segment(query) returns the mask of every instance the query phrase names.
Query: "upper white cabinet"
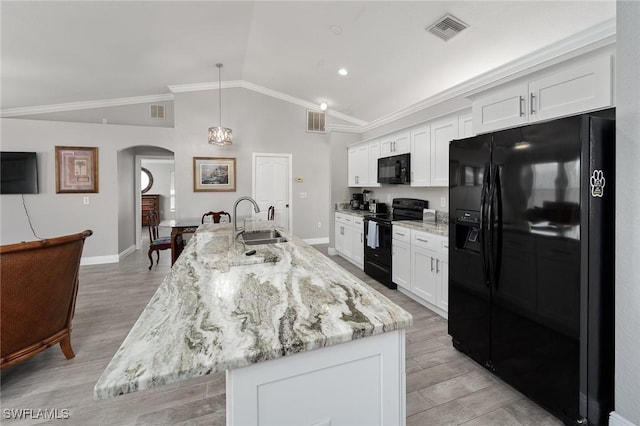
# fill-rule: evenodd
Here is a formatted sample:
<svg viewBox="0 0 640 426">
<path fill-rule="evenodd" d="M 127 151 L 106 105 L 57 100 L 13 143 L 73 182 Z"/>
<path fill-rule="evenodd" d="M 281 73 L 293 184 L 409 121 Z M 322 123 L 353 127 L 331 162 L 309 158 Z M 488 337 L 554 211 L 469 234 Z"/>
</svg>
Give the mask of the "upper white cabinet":
<svg viewBox="0 0 640 426">
<path fill-rule="evenodd" d="M 380 157 L 385 157 L 407 153 L 409 153 L 411 148 L 410 137 L 410 132 L 407 130 L 394 133 L 386 136 L 381 139 L 380 144 Z"/>
<path fill-rule="evenodd" d="M 377 161 L 379 157 L 380 145 L 378 140 L 352 146 L 348 148 L 348 187 L 363 187 L 380 186 L 377 182 Z"/>
<path fill-rule="evenodd" d="M 456 115 L 437 120 L 431 123 L 431 186 L 449 186 L 449 143 L 454 139 L 458 139 L 458 116 Z"/>
<path fill-rule="evenodd" d="M 410 134 L 411 142 L 411 186 L 431 186 L 431 129 L 429 125 L 425 125 L 411 130 Z"/>
<path fill-rule="evenodd" d="M 610 55 L 604 55 L 580 63 L 567 65 L 560 70 L 533 77 L 527 80 L 498 87 L 477 96 L 473 103 L 473 132 L 482 133 L 515 126 L 612 106 L 612 60 Z"/>
<path fill-rule="evenodd" d="M 475 135 L 473 132 L 473 116 L 471 112 L 466 114 L 462 114 L 458 116 L 458 138 L 461 139 L 471 137 Z"/>
</svg>

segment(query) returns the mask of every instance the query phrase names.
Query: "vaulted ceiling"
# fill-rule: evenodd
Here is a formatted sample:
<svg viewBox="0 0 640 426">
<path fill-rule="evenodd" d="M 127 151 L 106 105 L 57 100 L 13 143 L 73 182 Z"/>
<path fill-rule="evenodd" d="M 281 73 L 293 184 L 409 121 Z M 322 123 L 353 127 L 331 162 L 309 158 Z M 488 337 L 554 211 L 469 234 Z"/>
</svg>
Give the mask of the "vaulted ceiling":
<svg viewBox="0 0 640 426">
<path fill-rule="evenodd" d="M 365 122 L 369 122 L 433 96 L 455 85 L 615 17 L 615 1 L 409 1 L 298 1 L 292 2 L 250 1 L 122 1 L 43 1 L 3 1 L 1 5 L 1 107 L 3 111 L 19 108 L 170 94 L 169 86 L 217 82 L 216 62 L 223 62 L 222 81 L 241 81 L 271 89 L 313 103 L 328 102 L 330 108 Z M 446 42 L 424 30 L 446 14 L 452 14 L 470 26 Z M 340 67 L 348 68 L 349 75 L 343 78 L 337 72 Z"/>
</svg>

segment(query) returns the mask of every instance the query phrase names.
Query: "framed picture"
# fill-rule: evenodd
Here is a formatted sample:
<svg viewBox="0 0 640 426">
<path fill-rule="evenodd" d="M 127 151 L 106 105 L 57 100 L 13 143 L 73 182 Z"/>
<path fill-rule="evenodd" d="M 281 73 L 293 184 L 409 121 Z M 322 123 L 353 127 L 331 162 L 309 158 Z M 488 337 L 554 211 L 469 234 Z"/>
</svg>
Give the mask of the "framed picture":
<svg viewBox="0 0 640 426">
<path fill-rule="evenodd" d="M 235 158 L 196 157 L 193 158 L 194 181 L 194 192 L 215 191 L 235 191 L 236 187 L 235 180 L 236 176 L 235 167 Z"/>
<path fill-rule="evenodd" d="M 98 147 L 67 147 L 55 146 L 56 193 L 95 193 L 99 192 L 98 181 Z"/>
</svg>

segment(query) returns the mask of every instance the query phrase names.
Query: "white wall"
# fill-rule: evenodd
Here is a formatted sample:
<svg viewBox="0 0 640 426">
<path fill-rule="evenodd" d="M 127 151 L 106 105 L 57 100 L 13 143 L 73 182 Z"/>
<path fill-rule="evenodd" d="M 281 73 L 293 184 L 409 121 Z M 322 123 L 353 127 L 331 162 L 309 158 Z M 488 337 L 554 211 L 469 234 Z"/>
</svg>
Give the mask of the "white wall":
<svg viewBox="0 0 640 426">
<path fill-rule="evenodd" d="M 52 237 L 79 232 L 89 228 L 95 233 L 86 242 L 82 257 L 118 256 L 119 251 L 119 213 L 120 195 L 118 161 L 118 151 L 138 145 L 154 145 L 171 149 L 173 144 L 173 129 L 60 122 L 3 118 L 1 124 L 2 151 L 37 151 L 38 157 L 40 194 L 24 196 L 36 231 L 42 237 Z M 55 194 L 54 150 L 56 146 L 85 146 L 98 147 L 99 167 L 99 194 Z M 34 239 L 28 225 L 19 195 L 1 195 L 0 199 L 1 209 L 0 243 L 5 244 Z M 83 205 L 84 196 L 89 196 L 89 205 Z"/>
<path fill-rule="evenodd" d="M 629 421 L 640 426 L 640 263 L 638 259 L 640 252 L 640 224 L 635 213 L 640 211 L 640 169 L 637 164 L 640 159 L 640 51 L 638 47 L 640 43 L 640 2 L 632 1 L 617 1 L 617 83 L 616 180 L 617 185 L 616 198 L 616 299 L 615 412 Z"/>
<path fill-rule="evenodd" d="M 134 189 L 134 184 L 135 158 L 132 149 L 128 149 L 117 152 L 117 160 L 118 202 L 118 254 L 126 250 L 135 245 L 135 219 L 133 215 L 136 191 Z"/>
<path fill-rule="evenodd" d="M 197 218 L 209 210 L 224 210 L 232 213 L 234 201 L 239 197 L 252 194 L 252 152 L 289 153 L 293 155 L 293 233 L 302 238 L 318 238 L 327 237 L 329 232 L 328 222 L 330 203 L 328 177 L 330 170 L 330 146 L 327 134 L 314 134 L 305 132 L 305 109 L 296 105 L 240 88 L 223 89 L 223 126 L 232 128 L 234 137 L 233 144 L 227 147 L 214 146 L 207 143 L 207 127 L 218 125 L 218 99 L 216 90 L 175 94 L 176 145 L 175 153 L 176 181 L 176 219 Z M 236 192 L 193 192 L 193 157 L 232 157 L 236 159 Z M 238 216 L 251 216 L 250 203 L 240 203 Z M 299 198 L 299 192 L 307 192 L 307 198 Z M 296 177 L 304 178 L 302 183 L 295 182 Z M 321 228 L 316 227 L 318 222 L 322 224 Z"/>
</svg>

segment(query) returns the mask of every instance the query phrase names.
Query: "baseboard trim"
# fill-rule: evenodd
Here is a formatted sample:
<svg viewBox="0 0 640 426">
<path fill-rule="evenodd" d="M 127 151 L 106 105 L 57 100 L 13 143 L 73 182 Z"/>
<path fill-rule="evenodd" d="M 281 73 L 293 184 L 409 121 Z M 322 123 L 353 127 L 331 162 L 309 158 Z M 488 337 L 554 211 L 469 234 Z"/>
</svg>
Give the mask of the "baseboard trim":
<svg viewBox="0 0 640 426">
<path fill-rule="evenodd" d="M 626 419 L 622 416 L 614 411 L 610 413 L 609 422 L 609 426 L 636 426 L 635 424 Z"/>
<path fill-rule="evenodd" d="M 328 237 L 325 237 L 323 238 L 303 239 L 304 242 L 310 245 L 328 244 L 330 242 Z"/>
<path fill-rule="evenodd" d="M 120 261 L 130 255 L 136 251 L 136 247 L 135 244 L 129 247 L 121 252 L 118 256 L 118 261 Z"/>
<path fill-rule="evenodd" d="M 119 262 L 119 255 L 109 255 L 107 256 L 102 256 L 82 257 L 80 264 L 81 266 L 94 265 L 102 264 L 117 263 Z"/>
</svg>

